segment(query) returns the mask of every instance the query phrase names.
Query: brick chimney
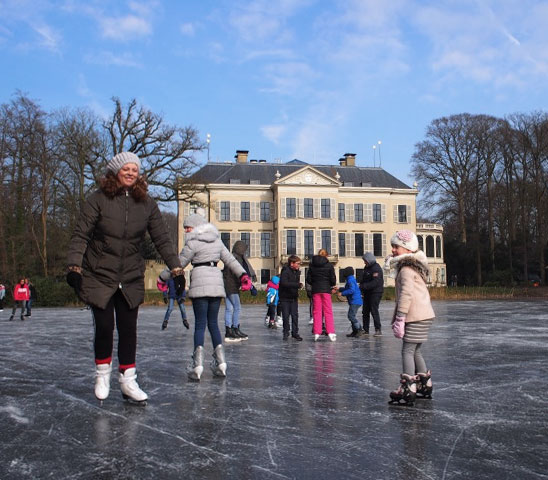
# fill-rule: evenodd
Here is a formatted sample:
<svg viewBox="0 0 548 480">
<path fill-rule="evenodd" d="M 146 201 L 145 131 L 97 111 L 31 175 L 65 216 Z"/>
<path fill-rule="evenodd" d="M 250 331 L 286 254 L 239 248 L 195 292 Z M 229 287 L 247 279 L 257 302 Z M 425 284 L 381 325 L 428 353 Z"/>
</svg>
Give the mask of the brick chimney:
<svg viewBox="0 0 548 480">
<path fill-rule="evenodd" d="M 235 156 L 237 164 L 238 163 L 247 163 L 249 151 L 245 150 L 237 150 Z"/>
<path fill-rule="evenodd" d="M 349 166 L 355 166 L 355 160 L 356 154 L 354 153 L 345 153 L 344 156 L 346 160 L 346 165 Z"/>
</svg>

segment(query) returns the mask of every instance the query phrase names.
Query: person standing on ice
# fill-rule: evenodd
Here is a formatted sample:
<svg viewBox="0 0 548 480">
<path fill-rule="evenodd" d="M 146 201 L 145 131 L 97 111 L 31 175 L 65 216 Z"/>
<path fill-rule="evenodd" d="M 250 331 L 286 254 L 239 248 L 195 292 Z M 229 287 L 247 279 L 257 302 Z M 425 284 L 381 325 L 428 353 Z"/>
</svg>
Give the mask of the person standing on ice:
<svg viewBox="0 0 548 480">
<path fill-rule="evenodd" d="M 251 279 L 242 266 L 224 245 L 215 226 L 207 222 L 203 214 L 204 210 L 200 208 L 195 213 L 186 217 L 183 223 L 185 234 L 185 244 L 179 256 L 183 269 L 187 264 L 192 264 L 188 296 L 192 301 L 195 320 L 194 341 L 194 349 L 191 363 L 187 371 L 190 380 L 200 380 L 203 371 L 205 331 L 207 325 L 211 338 L 214 350 L 211 368 L 215 376 L 225 377 L 227 365 L 220 331 L 218 325 L 218 315 L 221 299 L 226 297 L 222 271 L 217 267 L 218 262 L 222 261 L 225 269 L 229 270 L 238 277 L 242 290 L 250 290 L 252 285 Z M 160 275 L 163 279 L 164 272 Z"/>
<path fill-rule="evenodd" d="M 392 254 L 386 258 L 385 266 L 392 272 L 391 276 L 395 278 L 396 303 L 392 323 L 393 332 L 397 338 L 403 338 L 402 354 L 403 372 L 400 377 L 400 386 L 397 390 L 390 393 L 390 403 L 413 405 L 417 394 L 421 397 L 431 398 L 432 390 L 431 372 L 428 370 L 421 351 L 422 344 L 427 341 L 429 330 L 435 316 L 427 287 L 427 281 L 429 270 L 426 255 L 419 249 L 418 238 L 414 233 L 408 230 L 399 230 L 391 237 Z"/>
<path fill-rule="evenodd" d="M 13 292 L 14 303 L 11 315 L 9 320 L 13 321 L 18 307 L 21 306 L 21 311 L 20 320 L 23 321 L 24 319 L 24 315 L 28 302 L 30 298 L 30 290 L 27 283 L 25 278 L 22 278 L 19 283 L 15 285 Z"/>
<path fill-rule="evenodd" d="M 136 153 L 122 152 L 114 156 L 107 165 L 106 175 L 100 180 L 100 188 L 89 196 L 83 206 L 70 242 L 67 258 L 68 270 L 67 281 L 82 301 L 91 306 L 95 328 L 94 349 L 96 370 L 95 395 L 101 402 L 109 396 L 112 366 L 113 332 L 115 324 L 118 332 L 119 382 L 124 399 L 145 405 L 148 395 L 138 386 L 136 371 L 137 323 L 139 306 L 144 300 L 144 261 L 140 249 L 147 230 L 159 253 L 170 269 L 180 289 L 184 289 L 183 271 L 157 204 L 147 193 L 147 183 L 140 174 L 141 162 Z"/>
</svg>

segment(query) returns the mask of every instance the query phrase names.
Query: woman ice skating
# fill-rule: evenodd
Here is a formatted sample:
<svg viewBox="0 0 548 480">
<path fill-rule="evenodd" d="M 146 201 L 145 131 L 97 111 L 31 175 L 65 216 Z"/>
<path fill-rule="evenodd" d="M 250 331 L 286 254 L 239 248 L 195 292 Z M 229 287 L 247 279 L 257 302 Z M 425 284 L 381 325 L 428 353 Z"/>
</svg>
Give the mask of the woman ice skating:
<svg viewBox="0 0 548 480">
<path fill-rule="evenodd" d="M 19 283 L 15 285 L 13 292 L 14 303 L 11 315 L 9 319 L 11 321 L 13 321 L 18 307 L 21 307 L 20 321 L 24 321 L 24 314 L 27 307 L 27 304 L 30 298 L 30 290 L 25 278 L 22 278 Z"/>
<path fill-rule="evenodd" d="M 333 265 L 328 260 L 328 253 L 325 249 L 321 249 L 317 255 L 313 256 L 307 274 L 306 281 L 310 284 L 312 289 L 313 309 L 313 316 L 314 320 L 313 327 L 314 340 L 317 341 L 322 333 L 322 316 L 325 316 L 325 327 L 330 341 L 336 340 L 331 294 L 337 291 L 336 286 L 336 277 Z"/>
<path fill-rule="evenodd" d="M 220 259 L 224 266 L 239 278 L 242 291 L 251 289 L 251 280 L 241 265 L 227 249 L 222 242 L 218 230 L 199 213 L 204 209 L 198 209 L 199 211 L 187 217 L 184 221 L 183 225 L 185 232 L 185 245 L 179 256 L 183 268 L 191 262 L 193 268 L 191 272 L 188 295 L 192 302 L 195 320 L 194 343 L 194 351 L 192 357 L 192 362 L 188 369 L 188 377 L 192 380 L 200 380 L 203 371 L 205 330 L 207 326 L 210 333 L 214 351 L 211 366 L 214 376 L 225 377 L 227 365 L 220 331 L 218 325 L 218 315 L 221 299 L 225 297 L 225 291 L 222 272 L 217 266 Z"/>
<path fill-rule="evenodd" d="M 226 296 L 225 299 L 225 342 L 238 342 L 248 340 L 248 335 L 243 332 L 240 328 L 240 314 L 241 308 L 239 292 L 240 288 L 240 280 L 238 276 L 233 273 L 231 269 L 225 267 L 223 270 L 223 278 Z M 245 271 L 252 281 L 256 281 L 256 274 L 246 256 L 247 246 L 245 242 L 239 240 L 234 243 L 232 250 L 232 254 Z"/>
<path fill-rule="evenodd" d="M 429 270 L 425 254 L 419 250 L 417 235 L 408 230 L 400 230 L 391 238 L 392 256 L 387 257 L 387 264 L 395 277 L 396 291 L 396 303 L 392 323 L 393 330 L 396 336 L 403 339 L 402 353 L 403 371 L 401 375 L 400 386 L 397 390 L 390 393 L 391 403 L 413 406 L 417 394 L 420 397 L 431 398 L 432 390 L 431 372 L 427 368 L 421 352 L 422 344 L 427 341 L 429 329 L 435 316 L 427 287 L 427 281 Z"/>
<path fill-rule="evenodd" d="M 107 165 L 106 175 L 100 180 L 100 189 L 90 195 L 83 206 L 71 239 L 67 258 L 68 266 L 67 282 L 73 287 L 82 301 L 91 306 L 95 327 L 94 347 L 96 370 L 95 395 L 101 402 L 108 397 L 110 388 L 110 377 L 112 369 L 113 331 L 116 324 L 118 338 L 119 383 L 124 399 L 146 405 L 148 395 L 138 386 L 136 371 L 137 322 L 139 306 L 144 301 L 144 260 L 139 250 L 147 230 L 156 248 L 174 275 L 179 288 L 184 288 L 184 278 L 181 266 L 156 202 L 147 194 L 147 185 L 140 173 L 141 162 L 138 156 L 130 152 L 123 152 L 114 156 Z"/>
</svg>

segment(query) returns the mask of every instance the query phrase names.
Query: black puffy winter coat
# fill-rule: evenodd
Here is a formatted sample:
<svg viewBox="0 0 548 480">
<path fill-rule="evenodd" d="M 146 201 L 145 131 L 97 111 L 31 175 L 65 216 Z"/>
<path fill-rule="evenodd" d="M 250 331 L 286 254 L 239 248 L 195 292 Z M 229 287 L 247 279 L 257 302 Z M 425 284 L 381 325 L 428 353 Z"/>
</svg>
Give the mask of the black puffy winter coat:
<svg viewBox="0 0 548 480">
<path fill-rule="evenodd" d="M 313 255 L 307 274 L 306 280 L 311 286 L 311 294 L 320 293 L 330 293 L 332 288 L 336 285 L 336 277 L 333 265 L 328 261 L 327 257 L 317 255 Z"/>
<path fill-rule="evenodd" d="M 373 294 L 382 294 L 384 290 L 383 270 L 381 266 L 376 262 L 370 264 L 364 269 L 362 277 L 360 281 L 360 289 L 365 296 L 366 293 Z"/>
<path fill-rule="evenodd" d="M 280 279 L 278 292 L 280 301 L 285 300 L 294 300 L 298 298 L 298 292 L 301 285 L 300 282 L 300 270 L 293 270 L 288 264 L 284 265 L 280 274 Z"/>
<path fill-rule="evenodd" d="M 176 268 L 181 265 L 156 202 L 147 195 L 143 201 L 136 201 L 128 191 L 124 191 L 112 198 L 108 197 L 100 189 L 89 196 L 82 209 L 72 236 L 67 257 L 67 264 L 82 267 L 83 280 L 80 296 L 85 303 L 103 309 L 119 287 L 130 308 L 135 308 L 144 301 L 144 280 L 145 264 L 140 248 L 147 230 L 156 248 L 170 269 Z"/>
</svg>

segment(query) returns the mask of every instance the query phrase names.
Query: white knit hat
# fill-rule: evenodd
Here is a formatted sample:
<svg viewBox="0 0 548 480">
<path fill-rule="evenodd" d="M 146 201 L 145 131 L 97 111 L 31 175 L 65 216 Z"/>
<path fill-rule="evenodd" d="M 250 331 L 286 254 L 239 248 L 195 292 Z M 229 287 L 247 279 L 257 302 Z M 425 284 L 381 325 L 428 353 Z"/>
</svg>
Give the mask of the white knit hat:
<svg viewBox="0 0 548 480">
<path fill-rule="evenodd" d="M 121 152 L 114 156 L 107 165 L 107 170 L 117 174 L 124 165 L 128 163 L 132 163 L 136 164 L 140 172 L 141 166 L 141 162 L 138 156 L 131 152 Z"/>
<path fill-rule="evenodd" d="M 200 207 L 196 209 L 196 213 L 190 215 L 185 218 L 183 223 L 183 227 L 192 227 L 194 228 L 207 222 L 205 215 L 205 210 Z"/>
<path fill-rule="evenodd" d="M 419 245 L 417 236 L 409 230 L 399 230 L 394 234 L 390 240 L 391 245 L 400 246 L 409 250 L 414 253 L 419 250 Z"/>
</svg>

